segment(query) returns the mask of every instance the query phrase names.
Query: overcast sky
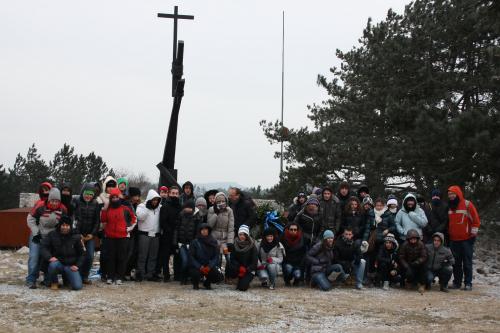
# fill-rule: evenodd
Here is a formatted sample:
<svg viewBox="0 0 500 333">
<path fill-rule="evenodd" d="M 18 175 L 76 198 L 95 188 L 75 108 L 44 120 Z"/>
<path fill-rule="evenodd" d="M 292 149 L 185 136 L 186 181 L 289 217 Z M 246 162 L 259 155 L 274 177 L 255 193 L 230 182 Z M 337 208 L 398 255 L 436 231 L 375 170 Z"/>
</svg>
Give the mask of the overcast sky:
<svg viewBox="0 0 500 333">
<path fill-rule="evenodd" d="M 390 7 L 400 14 L 408 2 L 403 0 L 299 1 L 206 1 L 126 1 L 122 0 L 50 1 L 29 0 L 19 1 L 0 0 L 0 105 L 2 128 L 0 132 L 0 164 L 11 167 L 18 152 L 24 154 L 34 141 L 45 160 L 50 159 L 65 142 L 75 147 L 78 153 L 87 154 L 93 150 L 115 169 L 127 169 L 137 173 L 143 171 L 155 181 L 158 176 L 156 165 L 162 158 L 172 103 L 171 92 L 172 20 L 157 18 L 157 12 L 172 13 L 174 5 L 180 5 L 179 13 L 195 15 L 195 21 L 179 21 L 179 39 L 185 41 L 184 72 L 186 83 L 179 121 L 176 162 L 180 181 L 189 179 L 197 183 L 220 181 L 234 181 L 246 186 L 270 186 L 278 182 L 279 162 L 272 157 L 279 146 L 269 146 L 259 125 L 260 119 L 274 120 L 280 118 L 281 88 L 281 17 L 285 10 L 285 125 L 292 128 L 308 124 L 306 105 L 320 102 L 326 98 L 324 90 L 316 85 L 317 74 L 328 74 L 330 67 L 339 65 L 334 49 L 348 50 L 357 44 L 369 16 L 376 22 L 383 20 Z"/>
</svg>

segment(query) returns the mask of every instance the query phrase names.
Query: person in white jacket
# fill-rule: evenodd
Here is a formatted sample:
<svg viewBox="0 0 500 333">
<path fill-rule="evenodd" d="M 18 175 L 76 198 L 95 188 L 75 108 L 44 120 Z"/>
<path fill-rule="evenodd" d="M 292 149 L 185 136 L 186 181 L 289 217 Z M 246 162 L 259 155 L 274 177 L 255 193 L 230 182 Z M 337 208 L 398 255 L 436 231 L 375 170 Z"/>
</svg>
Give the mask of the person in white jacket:
<svg viewBox="0 0 500 333">
<path fill-rule="evenodd" d="M 157 257 L 159 249 L 160 229 L 159 216 L 160 218 L 160 205 L 161 197 L 155 190 L 151 189 L 149 191 L 145 202 L 138 205 L 136 212 L 138 221 L 138 250 L 137 269 L 135 279 L 137 282 L 141 282 L 144 278 L 150 281 L 154 281 L 158 278 L 154 275 L 157 261 Z"/>
<path fill-rule="evenodd" d="M 405 197 L 403 201 L 403 206 L 397 213 L 395 218 L 395 222 L 399 236 L 400 240 L 404 242 L 406 240 L 406 236 L 409 230 L 415 229 L 419 233 L 421 240 L 423 234 L 422 229 L 427 225 L 428 221 L 424 211 L 417 204 L 416 196 L 409 192 Z"/>
<path fill-rule="evenodd" d="M 269 287 L 270 290 L 275 290 L 276 278 L 278 275 L 278 267 L 282 264 L 285 252 L 283 245 L 279 241 L 275 234 L 273 229 L 269 228 L 264 231 L 262 240 L 257 244 L 258 256 L 260 264 L 257 268 L 257 275 L 259 278 L 263 287 Z"/>
</svg>

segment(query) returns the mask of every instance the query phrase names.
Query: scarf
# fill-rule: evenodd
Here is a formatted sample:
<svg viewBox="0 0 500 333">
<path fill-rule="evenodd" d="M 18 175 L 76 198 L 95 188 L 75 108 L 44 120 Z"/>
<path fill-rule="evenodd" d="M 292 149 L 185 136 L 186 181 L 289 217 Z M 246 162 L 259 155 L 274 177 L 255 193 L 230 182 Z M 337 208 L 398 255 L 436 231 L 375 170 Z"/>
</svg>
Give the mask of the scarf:
<svg viewBox="0 0 500 333">
<path fill-rule="evenodd" d="M 234 246 L 236 251 L 239 252 L 248 252 L 254 245 L 254 240 L 249 236 L 246 237 L 248 238 L 244 241 L 242 241 L 238 238 L 235 239 Z"/>
<path fill-rule="evenodd" d="M 387 208 L 384 207 L 383 209 L 379 211 L 380 210 L 374 209 L 375 219 L 375 224 L 378 225 L 381 221 L 382 223 L 382 217 L 381 217 L 385 212 Z"/>
<path fill-rule="evenodd" d="M 272 242 L 270 243 L 265 239 L 263 239 L 261 243 L 261 247 L 264 251 L 265 253 L 269 253 L 272 249 L 278 245 L 278 241 L 276 237 L 274 237 Z"/>
<path fill-rule="evenodd" d="M 199 242 L 208 247 L 212 247 L 216 248 L 218 245 L 218 243 L 216 239 L 210 234 L 207 236 L 203 236 L 200 234 L 199 233 L 198 238 Z"/>
<path fill-rule="evenodd" d="M 294 247 L 298 245 L 300 242 L 302 238 L 302 230 L 299 229 L 295 234 L 292 234 L 289 230 L 288 228 L 285 229 L 284 238 L 285 240 L 290 247 Z"/>
</svg>

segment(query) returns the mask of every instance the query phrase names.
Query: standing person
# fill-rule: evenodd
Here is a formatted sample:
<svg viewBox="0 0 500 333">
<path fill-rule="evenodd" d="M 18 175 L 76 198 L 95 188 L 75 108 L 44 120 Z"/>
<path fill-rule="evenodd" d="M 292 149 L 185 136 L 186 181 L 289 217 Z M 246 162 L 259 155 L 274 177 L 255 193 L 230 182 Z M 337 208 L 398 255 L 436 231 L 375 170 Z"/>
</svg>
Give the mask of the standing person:
<svg viewBox="0 0 500 333">
<path fill-rule="evenodd" d="M 320 237 L 321 227 L 322 227 L 321 218 L 319 214 L 320 202 L 315 198 L 309 198 L 306 202 L 304 208 L 299 212 L 295 218 L 294 223 L 297 223 L 301 228 L 303 232 L 308 248 L 312 247 Z"/>
<path fill-rule="evenodd" d="M 382 198 L 378 198 L 375 202 L 375 206 L 373 211 L 373 215 L 374 223 L 376 230 L 376 254 L 379 248 L 383 245 L 385 236 L 390 233 L 394 235 L 397 231 L 395 220 L 395 214 L 390 211 L 389 205 L 386 205 Z"/>
<path fill-rule="evenodd" d="M 207 222 L 208 216 L 207 218 L 208 212 L 207 203 L 204 197 L 198 197 L 195 202 L 195 216 L 199 217 L 201 223 L 207 223 Z"/>
<path fill-rule="evenodd" d="M 338 191 L 336 195 L 339 200 L 341 210 L 342 218 L 345 211 L 345 208 L 349 200 L 353 195 L 351 192 L 350 188 L 350 184 L 346 181 L 342 181 L 339 186 L 339 187 Z"/>
<path fill-rule="evenodd" d="M 148 192 L 145 203 L 141 203 L 137 208 L 137 219 L 138 223 L 137 230 L 138 251 L 137 260 L 137 268 L 135 278 L 136 282 L 141 282 L 144 278 L 150 281 L 159 281 L 159 279 L 156 275 L 157 256 L 159 251 L 160 237 L 160 205 L 161 197 L 155 190 L 151 189 Z"/>
<path fill-rule="evenodd" d="M 41 252 L 42 257 L 49 263 L 48 268 L 48 277 L 50 281 L 52 290 L 58 290 L 58 274 L 62 274 L 64 279 L 65 277 L 73 290 L 78 290 L 82 289 L 82 279 L 79 270 L 83 264 L 85 256 L 85 251 L 81 239 L 81 235 L 77 233 L 73 233 L 72 222 L 71 218 L 67 216 L 63 216 L 60 220 L 55 229 L 48 234 L 42 241 Z"/>
<path fill-rule="evenodd" d="M 122 177 L 117 179 L 117 186 L 120 190 L 122 195 L 121 199 L 128 199 L 128 195 L 129 195 L 128 191 L 129 185 L 128 179 L 126 177 Z"/>
<path fill-rule="evenodd" d="M 250 235 L 249 226 L 241 225 L 238 231 L 238 236 L 235 238 L 234 243 L 231 247 L 233 248 L 231 253 L 230 260 L 227 270 L 228 277 L 233 278 L 238 278 L 236 290 L 247 291 L 254 276 L 253 272 L 257 269 L 258 253 L 254 240 Z"/>
<path fill-rule="evenodd" d="M 325 186 L 322 190 L 322 195 L 320 201 L 320 213 L 322 224 L 322 230 L 331 230 L 335 233 L 339 233 L 341 222 L 341 206 L 339 200 L 333 193 L 333 190 L 329 186 Z"/>
<path fill-rule="evenodd" d="M 136 223 L 136 216 L 130 207 L 123 205 L 120 198 L 121 192 L 118 188 L 114 188 L 109 191 L 109 203 L 108 207 L 101 210 L 101 221 L 104 225 L 104 232 L 106 239 L 107 262 L 106 267 L 107 278 L 106 283 L 111 285 L 114 281 L 117 285 L 121 285 L 124 278 L 127 262 L 127 245 L 129 233 Z"/>
<path fill-rule="evenodd" d="M 215 198 L 216 194 L 220 191 L 213 189 L 206 192 L 205 191 L 204 197 L 207 203 L 207 209 L 208 209 L 215 205 Z"/>
<path fill-rule="evenodd" d="M 409 230 L 416 230 L 421 238 L 422 239 L 423 232 L 423 228 L 427 225 L 428 221 L 424 211 L 417 205 L 416 197 L 412 194 L 408 193 L 405 197 L 403 201 L 403 206 L 398 212 L 396 216 L 395 221 L 399 237 L 403 241 L 404 241 Z"/>
<path fill-rule="evenodd" d="M 431 201 L 428 205 L 429 214 L 428 219 L 428 223 L 423 230 L 424 234 L 424 240 L 428 243 L 432 243 L 433 236 L 437 231 L 443 234 L 445 238 L 444 244 L 447 244 L 448 223 L 448 205 L 440 198 L 442 197 L 440 189 L 434 189 L 431 193 Z"/>
<path fill-rule="evenodd" d="M 346 228 L 341 236 L 335 242 L 333 250 L 333 262 L 342 266 L 343 272 L 349 274 L 354 271 L 356 281 L 355 288 L 359 290 L 363 289 L 363 281 L 366 264 L 365 259 L 362 259 L 362 255 L 367 251 L 367 244 L 362 244 L 362 242 L 353 240 L 353 232 L 348 228 Z"/>
<path fill-rule="evenodd" d="M 36 282 L 39 276 L 39 272 L 42 265 L 40 254 L 40 246 L 41 240 L 54 230 L 56 226 L 59 222 L 62 216 L 67 214 L 67 210 L 61 202 L 61 198 L 59 189 L 53 187 L 50 190 L 46 201 L 40 200 L 27 216 L 27 225 L 31 232 L 29 240 L 28 274 L 26 278 L 26 285 L 31 289 L 36 289 L 37 287 Z M 44 274 L 44 284 L 49 285 L 48 274 Z"/>
<path fill-rule="evenodd" d="M 437 232 L 432 237 L 434 243 L 426 245 L 428 257 L 427 266 L 427 283 L 426 285 L 427 289 L 431 289 L 431 285 L 434 281 L 435 277 L 439 277 L 440 291 L 448 292 L 448 283 L 451 278 L 453 270 L 452 266 L 455 262 L 454 258 L 450 249 L 444 246 L 444 234 Z"/>
<path fill-rule="evenodd" d="M 134 211 L 135 212 L 136 211 L 138 206 L 141 202 L 141 192 L 140 188 L 131 186 L 130 188 L 129 186 L 129 201 L 131 204 Z"/>
<path fill-rule="evenodd" d="M 334 233 L 330 230 L 325 230 L 322 236 L 322 241 L 317 242 L 307 253 L 307 259 L 311 266 L 312 283 L 318 286 L 323 291 L 329 291 L 332 287 L 332 283 L 336 281 L 343 282 L 349 277 L 344 273 L 341 265 L 333 263 L 334 253 L 333 255 L 334 241 Z"/>
<path fill-rule="evenodd" d="M 450 240 L 450 247 L 455 259 L 455 264 L 453 267 L 453 289 L 460 289 L 463 280 L 465 285 L 464 290 L 468 291 L 472 290 L 473 264 L 473 260 L 474 245 L 480 225 L 480 220 L 479 215 L 474 204 L 464 198 L 463 192 L 459 186 L 450 186 L 448 190 L 448 203 L 449 209 L 448 213 L 449 223 L 448 228 Z"/>
<path fill-rule="evenodd" d="M 383 281 L 383 290 L 387 291 L 390 287 L 390 284 L 400 282 L 398 253 L 397 253 L 399 246 L 394 234 L 388 233 L 384 238 L 384 244 L 380 248 L 377 257 L 376 264 L 377 274 L 379 281 Z"/>
<path fill-rule="evenodd" d="M 421 240 L 420 235 L 416 229 L 410 229 L 407 234 L 405 243 L 403 244 L 399 253 L 399 258 L 402 269 L 402 274 L 401 285 L 404 286 L 406 281 L 407 281 L 417 286 L 420 293 L 424 293 L 424 286 L 426 281 L 427 257 L 427 251 L 425 246 Z"/>
<path fill-rule="evenodd" d="M 181 207 L 183 204 L 183 203 L 189 200 L 195 200 L 194 195 L 194 185 L 189 181 L 188 181 L 184 183 L 182 187 L 182 192 L 179 198 Z"/>
<path fill-rule="evenodd" d="M 256 223 L 256 217 L 255 206 L 250 198 L 247 198 L 243 192 L 238 188 L 229 188 L 229 205 L 233 211 L 234 215 L 234 225 L 235 233 L 241 225 L 246 225 L 252 230 Z"/>
<path fill-rule="evenodd" d="M 161 205 L 166 204 L 166 203 L 168 200 L 169 194 L 169 190 L 167 186 L 160 186 L 159 189 L 159 194 L 161 198 Z"/>
<path fill-rule="evenodd" d="M 82 188 L 79 198 L 75 202 L 74 212 L 76 231 L 82 236 L 82 240 L 86 250 L 84 260 L 80 268 L 80 273 L 84 284 L 91 284 L 91 281 L 88 279 L 89 273 L 93 263 L 95 250 L 95 237 L 97 237 L 100 224 L 100 208 L 95 197 L 95 187 L 90 183 L 86 183 Z"/>
<path fill-rule="evenodd" d="M 367 195 L 363 198 L 362 203 L 362 207 L 364 211 L 365 215 L 366 214 L 371 210 L 374 208 L 374 202 L 372 198 L 368 195 Z"/>
<path fill-rule="evenodd" d="M 138 228 L 134 228 L 130 231 L 129 235 L 127 259 L 127 266 L 125 276 L 125 280 L 133 280 L 131 273 L 135 268 L 137 272 L 138 250 Z M 141 192 L 139 188 L 130 186 L 128 189 L 128 199 L 121 202 L 125 204 L 130 205 L 137 217 L 137 208 L 140 203 L 141 205 Z"/>
<path fill-rule="evenodd" d="M 65 182 L 61 185 L 60 189 L 61 195 L 61 203 L 66 207 L 67 211 L 67 215 L 73 219 L 74 205 L 72 191 L 72 187 L 70 183 L 69 182 Z"/>
<path fill-rule="evenodd" d="M 298 223 L 292 222 L 285 227 L 281 242 L 285 250 L 285 256 L 283 262 L 283 276 L 286 286 L 290 286 L 293 278 L 293 286 L 298 286 L 303 282 L 305 270 L 306 246 L 302 231 Z"/>
<path fill-rule="evenodd" d="M 163 282 L 170 282 L 170 270 L 169 266 L 170 256 L 175 253 L 174 248 L 176 244 L 174 246 L 174 237 L 175 229 L 178 224 L 179 215 L 181 210 L 181 206 L 179 198 L 179 189 L 176 185 L 169 188 L 169 197 L 165 204 L 161 206 L 160 213 L 160 228 L 161 232 L 160 243 L 160 248 L 157 267 L 157 274 L 163 271 Z"/>
<path fill-rule="evenodd" d="M 289 206 L 288 210 L 288 214 L 287 218 L 289 222 L 293 222 L 298 213 L 302 210 L 304 205 L 307 200 L 307 195 L 303 192 L 299 192 L 295 198 L 293 199 L 293 203 Z"/>
<path fill-rule="evenodd" d="M 198 232 L 196 238 L 189 244 L 189 260 L 192 285 L 195 290 L 199 289 L 199 283 L 203 278 L 203 286 L 210 291 L 212 283 L 218 283 L 224 279 L 220 270 L 218 241 L 211 235 L 211 229 L 209 225 L 205 223 L 203 223 L 198 226 Z"/>
<path fill-rule="evenodd" d="M 358 187 L 357 195 L 360 202 L 363 202 L 364 198 L 371 195 L 370 194 L 369 189 L 367 185 L 361 184 L 359 188 Z"/>
<path fill-rule="evenodd" d="M 341 228 L 341 233 L 346 228 L 352 229 L 354 240 L 363 239 L 365 230 L 366 222 L 366 217 L 363 209 L 358 198 L 354 196 L 352 196 L 346 205 Z"/>
<path fill-rule="evenodd" d="M 112 189 L 117 187 L 117 183 L 115 179 L 115 178 L 110 175 L 108 175 L 103 182 L 102 189 L 103 187 L 103 192 L 101 193 L 97 199 L 98 202 L 101 206 L 103 208 L 107 209 L 107 208 L 109 204 L 109 194 Z"/>
<path fill-rule="evenodd" d="M 263 231 L 263 239 L 257 243 L 257 248 L 260 264 L 257 269 L 257 274 L 263 287 L 267 287 L 271 290 L 274 290 L 276 286 L 276 279 L 278 275 L 278 267 L 282 264 L 284 256 L 284 248 L 277 238 L 273 229 L 269 228 Z"/>
<path fill-rule="evenodd" d="M 208 215 L 207 224 L 211 227 L 212 231 L 211 230 L 212 235 L 218 242 L 221 253 L 224 254 L 226 262 L 226 268 L 229 261 L 229 248 L 228 244 L 232 243 L 235 237 L 234 230 L 234 215 L 232 209 L 228 206 L 227 197 L 223 192 L 218 192 L 215 197 L 215 205 L 208 210 Z"/>
<path fill-rule="evenodd" d="M 193 200 L 187 200 L 182 206 L 182 210 L 180 213 L 180 219 L 178 220 L 177 233 L 177 241 L 179 249 L 179 255 L 181 260 L 180 275 L 179 273 L 181 285 L 187 284 L 189 275 L 191 275 L 189 263 L 189 245 L 196 237 L 199 225 L 203 223 L 203 219 L 197 214 L 198 210 L 195 207 Z"/>
<path fill-rule="evenodd" d="M 38 190 L 39 200 L 35 203 L 34 207 L 40 206 L 38 205 L 46 202 L 48 198 L 49 192 L 53 186 L 52 185 L 50 182 L 42 182 L 39 186 Z"/>
</svg>

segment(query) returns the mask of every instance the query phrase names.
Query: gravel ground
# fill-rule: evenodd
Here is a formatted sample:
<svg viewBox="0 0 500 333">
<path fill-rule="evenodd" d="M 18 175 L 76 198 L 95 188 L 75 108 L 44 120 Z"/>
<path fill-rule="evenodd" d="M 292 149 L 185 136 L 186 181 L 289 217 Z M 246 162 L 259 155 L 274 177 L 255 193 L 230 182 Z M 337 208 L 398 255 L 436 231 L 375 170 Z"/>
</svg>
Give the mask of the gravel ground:
<svg viewBox="0 0 500 333">
<path fill-rule="evenodd" d="M 237 292 L 232 285 L 216 285 L 212 291 L 194 291 L 188 286 L 181 286 L 177 283 L 130 282 L 120 286 L 110 286 L 97 282 L 77 293 L 64 289 L 55 292 L 45 288 L 30 290 L 23 286 L 26 270 L 27 254 L 8 251 L 0 251 L 0 332 L 96 332 L 112 332 L 116 331 L 143 332 L 160 330 L 179 333 L 184 332 L 330 332 L 334 330 L 338 332 L 403 332 L 412 331 L 416 328 L 436 332 L 500 332 L 500 274 L 490 274 L 476 278 L 473 292 L 455 291 L 445 294 L 434 289 L 421 295 L 413 290 L 392 289 L 389 293 L 375 288 L 358 291 L 348 287 L 338 288 L 326 293 L 315 289 L 305 288 L 291 289 L 279 284 L 276 291 L 259 288 L 256 283 L 248 292 Z"/>
</svg>

